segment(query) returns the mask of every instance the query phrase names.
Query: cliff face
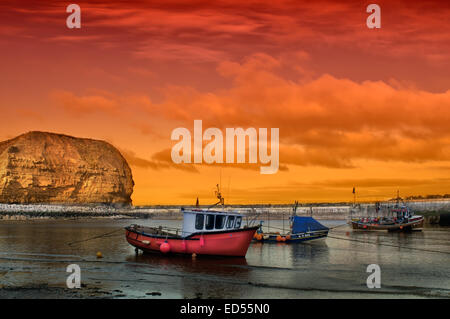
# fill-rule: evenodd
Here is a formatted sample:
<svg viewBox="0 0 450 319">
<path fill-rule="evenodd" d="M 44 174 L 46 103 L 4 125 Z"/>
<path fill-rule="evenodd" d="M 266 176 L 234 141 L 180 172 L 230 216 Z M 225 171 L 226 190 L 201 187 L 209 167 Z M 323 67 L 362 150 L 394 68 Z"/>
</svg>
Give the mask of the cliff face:
<svg viewBox="0 0 450 319">
<path fill-rule="evenodd" d="M 59 134 L 40 132 L 30 132 L 0 143 L 0 203 L 100 203 L 131 204 L 131 196 L 134 184 L 130 167 L 118 150 L 108 143 L 96 140 L 77 138 Z"/>
</svg>

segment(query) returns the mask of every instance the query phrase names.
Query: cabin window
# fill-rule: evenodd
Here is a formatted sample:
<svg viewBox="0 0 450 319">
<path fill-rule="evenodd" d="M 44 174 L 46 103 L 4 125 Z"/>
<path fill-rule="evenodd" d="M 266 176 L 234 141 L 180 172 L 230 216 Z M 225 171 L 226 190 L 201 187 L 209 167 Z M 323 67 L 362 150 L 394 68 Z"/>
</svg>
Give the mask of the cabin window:
<svg viewBox="0 0 450 319">
<path fill-rule="evenodd" d="M 210 230 L 214 228 L 215 219 L 214 218 L 215 216 L 211 214 L 207 214 L 209 215 L 206 215 L 206 221 L 205 226 L 206 230 Z"/>
<path fill-rule="evenodd" d="M 227 224 L 227 228 L 233 228 L 234 223 L 235 219 L 235 216 L 228 216 Z"/>
<path fill-rule="evenodd" d="M 195 227 L 198 230 L 203 230 L 204 219 L 204 215 L 202 214 L 196 214 Z"/>
<path fill-rule="evenodd" d="M 218 215 L 216 215 L 215 226 L 216 229 L 223 229 L 225 222 L 226 216 Z"/>
<path fill-rule="evenodd" d="M 242 216 L 241 218 L 240 216 L 236 218 L 235 228 L 240 228 L 242 220 Z"/>
</svg>

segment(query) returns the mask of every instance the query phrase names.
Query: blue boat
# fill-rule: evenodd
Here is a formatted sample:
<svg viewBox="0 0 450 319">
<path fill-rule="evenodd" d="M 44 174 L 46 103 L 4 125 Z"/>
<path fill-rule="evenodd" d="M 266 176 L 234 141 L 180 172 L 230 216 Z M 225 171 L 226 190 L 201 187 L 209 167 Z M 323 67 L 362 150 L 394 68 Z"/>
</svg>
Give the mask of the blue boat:
<svg viewBox="0 0 450 319">
<path fill-rule="evenodd" d="M 275 242 L 296 243 L 328 237 L 329 228 L 323 225 L 312 217 L 298 216 L 296 214 L 298 204 L 297 201 L 293 210 L 293 215 L 289 219 L 290 228 L 288 232 L 284 232 L 281 228 L 281 232 L 271 232 L 270 229 L 276 228 L 268 226 L 269 232 L 264 232 L 262 222 L 260 223 L 260 227 L 255 234 L 253 240 L 261 242 Z"/>
</svg>

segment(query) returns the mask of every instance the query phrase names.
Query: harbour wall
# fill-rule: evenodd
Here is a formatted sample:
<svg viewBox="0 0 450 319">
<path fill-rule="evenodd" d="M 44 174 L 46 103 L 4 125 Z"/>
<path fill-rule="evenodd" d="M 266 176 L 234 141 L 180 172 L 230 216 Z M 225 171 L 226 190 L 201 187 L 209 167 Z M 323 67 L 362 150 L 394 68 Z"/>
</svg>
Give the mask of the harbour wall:
<svg viewBox="0 0 450 319">
<path fill-rule="evenodd" d="M 165 206 L 129 207 L 119 208 L 107 205 L 55 205 L 35 204 L 31 205 L 23 204 L 0 204 L 0 220 L 16 220 L 62 218 L 142 218 L 165 219 L 183 219 L 180 210 L 181 206 Z M 355 206 L 349 203 L 335 204 L 301 204 L 297 209 L 297 216 L 312 216 L 317 219 L 338 220 L 347 220 L 358 217 L 367 217 L 383 215 L 383 212 L 376 212 L 374 203 L 359 203 Z M 229 212 L 236 211 L 245 215 L 250 219 L 260 220 L 265 219 L 283 219 L 292 214 L 293 205 L 232 205 L 219 208 Z M 450 200 L 419 200 L 407 202 L 408 207 L 416 214 L 424 215 L 427 223 L 440 223 L 441 219 L 446 220 L 450 217 Z M 194 208 L 194 206 L 182 206 L 186 208 Z M 208 206 L 200 206 L 204 209 Z"/>
</svg>

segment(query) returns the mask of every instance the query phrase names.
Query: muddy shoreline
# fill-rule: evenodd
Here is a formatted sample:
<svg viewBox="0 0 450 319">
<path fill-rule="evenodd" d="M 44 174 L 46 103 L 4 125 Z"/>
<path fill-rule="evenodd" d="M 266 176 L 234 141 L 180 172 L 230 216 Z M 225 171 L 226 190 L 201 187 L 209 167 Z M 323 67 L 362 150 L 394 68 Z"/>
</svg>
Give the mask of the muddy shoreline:
<svg viewBox="0 0 450 319">
<path fill-rule="evenodd" d="M 42 284 L 38 285 L 33 285 L 17 287 L 0 287 L 0 299 L 34 299 L 37 295 L 39 299 L 103 299 L 127 298 L 129 296 L 121 290 L 115 289 L 109 292 L 99 285 L 84 284 L 79 288 L 70 289 L 65 287 L 60 287 L 50 286 L 46 284 Z M 162 293 L 158 291 L 149 291 L 142 295 L 141 298 L 157 298 L 162 296 Z"/>
</svg>

